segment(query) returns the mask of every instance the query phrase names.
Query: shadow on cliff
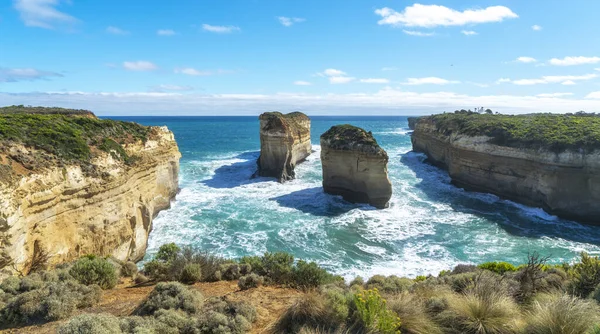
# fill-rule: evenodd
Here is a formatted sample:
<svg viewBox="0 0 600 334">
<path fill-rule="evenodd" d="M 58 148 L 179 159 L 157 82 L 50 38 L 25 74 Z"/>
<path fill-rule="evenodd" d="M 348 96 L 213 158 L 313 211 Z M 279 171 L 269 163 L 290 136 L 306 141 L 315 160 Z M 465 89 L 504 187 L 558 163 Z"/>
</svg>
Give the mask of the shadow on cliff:
<svg viewBox="0 0 600 334">
<path fill-rule="evenodd" d="M 324 193 L 322 186 L 297 191 L 269 199 L 277 202 L 281 206 L 296 209 L 316 216 L 333 217 L 344 214 L 354 209 L 359 208 L 362 210 L 377 210 L 373 207 L 365 204 L 353 204 L 342 199 L 341 196 L 336 196 Z"/>
<path fill-rule="evenodd" d="M 419 180 L 415 187 L 423 192 L 431 201 L 444 203 L 452 207 L 455 211 L 473 215 L 494 223 L 511 235 L 529 238 L 541 238 L 545 237 L 558 238 L 571 241 L 600 245 L 600 233 L 593 226 L 585 225 L 555 217 L 538 208 L 529 207 L 506 200 L 500 199 L 496 195 L 466 191 L 453 185 L 447 172 L 426 162 L 425 154 L 410 152 L 400 155 L 400 162 L 414 172 Z"/>
<path fill-rule="evenodd" d="M 275 178 L 259 177 L 252 177 L 257 170 L 257 164 L 256 162 L 260 155 L 260 151 L 255 151 L 251 152 L 245 152 L 234 157 L 232 159 L 244 160 L 230 164 L 222 166 L 216 169 L 214 176 L 210 179 L 201 182 L 209 187 L 220 189 L 238 187 L 244 185 L 275 180 Z"/>
</svg>

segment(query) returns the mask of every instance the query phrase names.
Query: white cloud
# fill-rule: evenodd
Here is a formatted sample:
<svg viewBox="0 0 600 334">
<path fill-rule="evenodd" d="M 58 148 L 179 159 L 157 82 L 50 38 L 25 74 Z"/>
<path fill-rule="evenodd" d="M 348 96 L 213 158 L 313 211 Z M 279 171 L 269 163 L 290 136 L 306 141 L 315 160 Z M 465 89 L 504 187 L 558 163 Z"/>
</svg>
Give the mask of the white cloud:
<svg viewBox="0 0 600 334">
<path fill-rule="evenodd" d="M 421 85 L 428 84 L 441 85 L 454 84 L 461 83 L 458 81 L 453 81 L 444 79 L 437 77 L 424 77 L 422 78 L 409 78 L 408 77 L 407 82 L 401 84 L 406 85 Z"/>
<path fill-rule="evenodd" d="M 428 114 L 459 109 L 465 106 L 483 105 L 503 113 L 529 113 L 543 110 L 549 112 L 575 112 L 579 110 L 600 110 L 600 92 L 592 92 L 584 99 L 563 98 L 559 97 L 551 98 L 522 95 L 486 95 L 474 96 L 444 91 L 425 93 L 412 92 L 386 87 L 374 93 L 334 94 L 330 93 L 316 94 L 294 93 L 258 94 L 211 94 L 189 93 L 139 92 L 120 93 L 110 92 L 89 93 L 85 92 L 64 92 L 0 93 L 0 101 L 7 105 L 16 104 L 25 104 L 90 109 L 101 115 L 122 115 L 123 110 L 135 115 L 230 115 L 257 115 L 265 110 L 302 110 L 314 115 L 364 115 L 375 110 L 380 114 L 394 115 L 403 114 Z"/>
<path fill-rule="evenodd" d="M 326 69 L 322 74 L 326 76 L 342 76 L 346 75 L 346 73 L 340 70 L 329 68 L 331 69 Z"/>
<path fill-rule="evenodd" d="M 14 0 L 14 8 L 20 13 L 20 17 L 26 26 L 37 27 L 48 29 L 53 29 L 58 24 L 72 24 L 78 21 L 77 19 L 56 9 L 56 7 L 60 4 L 61 0 Z M 62 1 L 67 3 L 69 1 Z"/>
<path fill-rule="evenodd" d="M 475 31 L 469 30 L 462 30 L 461 33 L 468 36 L 475 35 L 479 34 Z"/>
<path fill-rule="evenodd" d="M 171 36 L 176 35 L 176 32 L 174 30 L 168 29 L 161 29 L 157 31 L 157 35 L 162 36 Z"/>
<path fill-rule="evenodd" d="M 496 83 L 497 84 L 506 83 L 511 82 L 511 79 L 509 78 L 501 78 L 497 80 Z"/>
<path fill-rule="evenodd" d="M 433 32 L 425 32 L 409 30 L 403 30 L 403 31 L 405 34 L 413 36 L 426 37 L 434 36 L 436 34 Z"/>
<path fill-rule="evenodd" d="M 541 31 L 543 28 L 541 26 L 537 25 L 533 25 L 531 28 L 535 31 Z"/>
<path fill-rule="evenodd" d="M 329 82 L 332 84 L 343 84 L 351 82 L 355 80 L 355 78 L 354 77 L 342 76 L 333 76 L 329 77 Z"/>
<path fill-rule="evenodd" d="M 493 6 L 482 9 L 474 9 L 462 11 L 458 11 L 444 6 L 434 5 L 429 5 L 415 4 L 405 8 L 402 12 L 398 12 L 390 8 L 382 8 L 375 11 L 375 13 L 383 18 L 377 24 L 386 25 L 412 27 L 424 27 L 431 28 L 439 26 L 461 26 L 469 24 L 476 24 L 492 22 L 500 22 L 505 19 L 516 18 L 519 16 L 510 9 L 503 6 Z"/>
<path fill-rule="evenodd" d="M 150 91 L 155 92 L 176 91 L 190 91 L 195 89 L 191 86 L 173 85 L 167 84 L 161 84 L 161 85 L 150 87 Z"/>
<path fill-rule="evenodd" d="M 396 67 L 395 67 L 384 67 L 380 70 L 383 71 L 395 71 L 400 69 Z M 596 69 L 599 70 L 600 70 L 600 69 Z"/>
<path fill-rule="evenodd" d="M 516 62 L 527 63 L 534 63 L 538 60 L 532 57 L 518 57 L 516 60 Z"/>
<path fill-rule="evenodd" d="M 489 84 L 480 83 L 474 82 L 467 82 L 467 83 L 480 87 L 485 88 L 489 87 Z"/>
<path fill-rule="evenodd" d="M 557 58 L 553 58 L 548 62 L 552 65 L 561 66 L 570 66 L 586 64 L 593 64 L 600 63 L 600 57 L 584 57 L 586 56 L 570 57 L 571 56 L 561 59 Z"/>
<path fill-rule="evenodd" d="M 236 26 L 215 26 L 207 24 L 203 24 L 202 27 L 203 30 L 216 33 L 221 33 L 225 34 L 226 33 L 230 33 L 242 30 L 238 27 Z"/>
<path fill-rule="evenodd" d="M 128 70 L 135 71 L 152 71 L 157 69 L 158 68 L 154 63 L 147 61 L 127 61 L 123 63 L 123 67 Z"/>
<path fill-rule="evenodd" d="M 600 91 L 595 91 L 597 92 L 592 92 L 588 94 L 585 98 L 588 99 L 600 99 Z"/>
<path fill-rule="evenodd" d="M 572 93 L 564 92 L 566 93 L 547 93 L 539 94 L 535 95 L 538 97 L 549 98 L 555 98 L 569 96 L 575 95 Z"/>
<path fill-rule="evenodd" d="M 0 82 L 7 82 L 30 81 L 48 79 L 52 77 L 63 77 L 63 75 L 55 72 L 45 71 L 35 69 L 31 68 L 4 68 L 0 67 Z"/>
<path fill-rule="evenodd" d="M 173 71 L 178 74 L 183 74 L 193 76 L 207 76 L 212 74 L 212 72 L 208 71 L 202 71 L 192 68 L 177 68 Z"/>
<path fill-rule="evenodd" d="M 278 21 L 283 25 L 287 27 L 289 27 L 296 23 L 300 23 L 305 21 L 305 19 L 303 18 L 293 18 L 281 16 L 276 18 L 278 19 Z"/>
<path fill-rule="evenodd" d="M 390 80 L 389 79 L 381 78 L 365 78 L 367 79 L 362 79 L 358 80 L 362 83 L 377 84 L 386 84 L 390 82 Z"/>
<path fill-rule="evenodd" d="M 130 32 L 117 27 L 111 26 L 110 26 L 106 28 L 106 32 L 110 34 L 119 35 L 129 35 L 130 33 Z"/>
<path fill-rule="evenodd" d="M 295 80 L 294 85 L 304 86 L 308 86 L 313 85 L 309 82 L 305 81 L 296 81 Z"/>
<path fill-rule="evenodd" d="M 584 75 L 576 76 L 571 75 L 563 76 L 544 76 L 538 79 L 528 79 L 512 80 L 511 82 L 516 85 L 530 85 L 543 84 L 560 83 L 564 85 L 574 85 L 575 81 L 579 81 L 590 80 L 599 76 L 596 74 L 588 74 Z"/>
</svg>

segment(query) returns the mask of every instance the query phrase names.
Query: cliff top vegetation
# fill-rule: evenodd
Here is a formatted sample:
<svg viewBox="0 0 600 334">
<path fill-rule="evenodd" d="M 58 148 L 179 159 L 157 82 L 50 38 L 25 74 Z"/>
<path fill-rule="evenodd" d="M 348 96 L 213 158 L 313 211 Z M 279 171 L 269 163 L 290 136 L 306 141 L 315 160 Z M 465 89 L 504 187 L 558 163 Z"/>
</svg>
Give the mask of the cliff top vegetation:
<svg viewBox="0 0 600 334">
<path fill-rule="evenodd" d="M 485 114 L 471 113 L 446 113 L 421 118 L 421 120 L 430 121 L 436 126 L 437 130 L 446 134 L 456 133 L 471 136 L 487 136 L 492 138 L 492 143 L 497 145 L 520 148 L 545 149 L 555 152 L 562 152 L 566 150 L 578 151 L 582 149 L 586 151 L 592 151 L 600 148 L 600 118 L 594 114 L 579 113 L 575 114 L 539 114 L 517 115 Z"/>
<path fill-rule="evenodd" d="M 287 114 L 283 114 L 279 112 L 265 112 L 259 116 L 259 119 L 267 121 L 266 126 L 261 130 L 270 131 L 268 130 L 281 129 L 285 131 L 291 130 L 302 131 L 310 130 L 303 125 L 297 122 L 299 121 L 310 121 L 308 116 L 300 112 L 292 112 Z"/>
<path fill-rule="evenodd" d="M 146 141 L 151 128 L 130 122 L 97 119 L 92 113 L 87 114 L 87 111 L 57 108 L 23 107 L 17 106 L 0 108 L 0 141 L 3 145 L 0 151 L 6 150 L 13 144 L 19 144 L 42 151 L 42 157 L 11 152 L 3 152 L 26 167 L 35 168 L 42 160 L 57 159 L 62 162 L 75 163 L 86 163 L 93 156 L 93 152 L 97 150 L 109 152 L 116 158 L 128 162 L 132 161 L 121 145 L 139 140 Z M 89 115 L 94 117 L 75 117 L 71 115 Z M 40 161 L 35 161 L 38 157 Z"/>
<path fill-rule="evenodd" d="M 363 151 L 367 151 L 375 153 L 385 152 L 379 145 L 375 138 L 373 137 L 372 132 L 363 129 L 349 124 L 334 125 L 327 131 L 321 135 L 321 140 L 326 140 L 330 148 L 341 150 L 350 150 L 357 149 Z"/>
<path fill-rule="evenodd" d="M 95 116 L 92 112 L 88 110 L 78 109 L 71 109 L 56 107 L 39 107 L 19 105 L 11 105 L 13 106 L 0 107 L 0 114 L 13 114 L 18 113 L 41 114 L 49 114 L 72 115 L 78 115 L 82 116 L 95 117 Z"/>
<path fill-rule="evenodd" d="M 297 260 L 290 254 L 277 252 L 231 260 L 196 251 L 189 247 L 166 244 L 144 266 L 141 273 L 134 263 L 90 255 L 48 271 L 42 263 L 29 275 L 21 278 L 11 277 L 0 282 L 0 329 L 24 329 L 28 325 L 38 325 L 28 329 L 62 333 L 268 333 L 272 334 L 349 333 L 426 333 L 430 334 L 461 333 L 473 334 L 488 333 L 508 334 L 555 333 L 590 334 L 600 331 L 600 259 L 582 253 L 579 262 L 550 265 L 547 258 L 535 253 L 524 258 L 525 263 L 517 266 L 507 262 L 489 262 L 478 265 L 462 264 L 438 274 L 413 278 L 377 275 L 365 279 L 358 277 L 348 283 L 314 263 Z"/>
</svg>

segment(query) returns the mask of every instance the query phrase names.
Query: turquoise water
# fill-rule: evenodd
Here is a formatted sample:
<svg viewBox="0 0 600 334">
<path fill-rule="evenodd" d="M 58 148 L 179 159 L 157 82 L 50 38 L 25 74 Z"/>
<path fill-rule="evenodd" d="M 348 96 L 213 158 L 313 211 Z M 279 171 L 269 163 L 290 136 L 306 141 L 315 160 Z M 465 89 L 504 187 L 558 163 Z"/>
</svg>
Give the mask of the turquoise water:
<svg viewBox="0 0 600 334">
<path fill-rule="evenodd" d="M 287 251 L 299 258 L 316 261 L 325 267 L 346 277 L 369 276 L 375 273 L 411 276 L 437 273 L 458 264 L 498 260 L 522 263 L 529 252 L 535 251 L 551 257 L 553 262 L 570 261 L 581 251 L 600 254 L 600 228 L 582 225 L 556 218 L 539 209 L 527 207 L 486 194 L 466 192 L 451 185 L 446 173 L 425 163 L 423 155 L 412 153 L 406 117 L 312 117 L 312 140 L 314 153 L 296 169 L 297 179 L 282 185 L 269 178 L 252 179 L 260 149 L 257 117 L 119 117 L 147 125 L 166 125 L 174 132 L 182 154 L 180 180 L 181 191 L 171 209 L 161 212 L 155 220 L 149 243 L 149 254 L 153 254 L 161 244 L 172 242 L 189 245 L 231 258 L 247 255 L 258 255 L 268 251 Z M 337 197 L 324 194 L 321 187 L 319 135 L 334 124 L 349 123 L 370 130 L 389 155 L 389 173 L 394 193 L 388 209 L 376 210 L 370 206 L 350 204 Z"/>
</svg>

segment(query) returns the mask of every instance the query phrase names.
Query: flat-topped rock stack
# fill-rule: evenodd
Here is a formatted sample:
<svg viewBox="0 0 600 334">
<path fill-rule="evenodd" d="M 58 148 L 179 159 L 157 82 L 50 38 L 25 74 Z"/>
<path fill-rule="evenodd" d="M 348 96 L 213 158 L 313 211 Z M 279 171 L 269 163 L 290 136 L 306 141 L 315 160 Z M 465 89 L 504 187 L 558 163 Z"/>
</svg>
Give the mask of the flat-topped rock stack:
<svg viewBox="0 0 600 334">
<path fill-rule="evenodd" d="M 323 188 L 326 193 L 340 195 L 347 201 L 358 203 L 367 203 L 377 208 L 383 208 L 387 207 L 392 194 L 392 186 L 388 176 L 387 164 L 389 159 L 385 150 L 379 146 L 372 133 L 351 125 L 335 125 L 322 135 L 320 139 L 321 147 L 321 155 L 323 174 Z"/>
<path fill-rule="evenodd" d="M 258 174 L 261 176 L 277 178 L 279 182 L 284 182 L 295 178 L 295 174 L 294 169 L 296 165 L 306 159 L 312 152 L 312 146 L 310 140 L 310 121 L 309 117 L 302 113 L 296 112 L 285 114 L 278 112 L 267 112 L 259 115 L 260 125 L 260 132 L 261 152 L 258 162 Z"/>
</svg>

